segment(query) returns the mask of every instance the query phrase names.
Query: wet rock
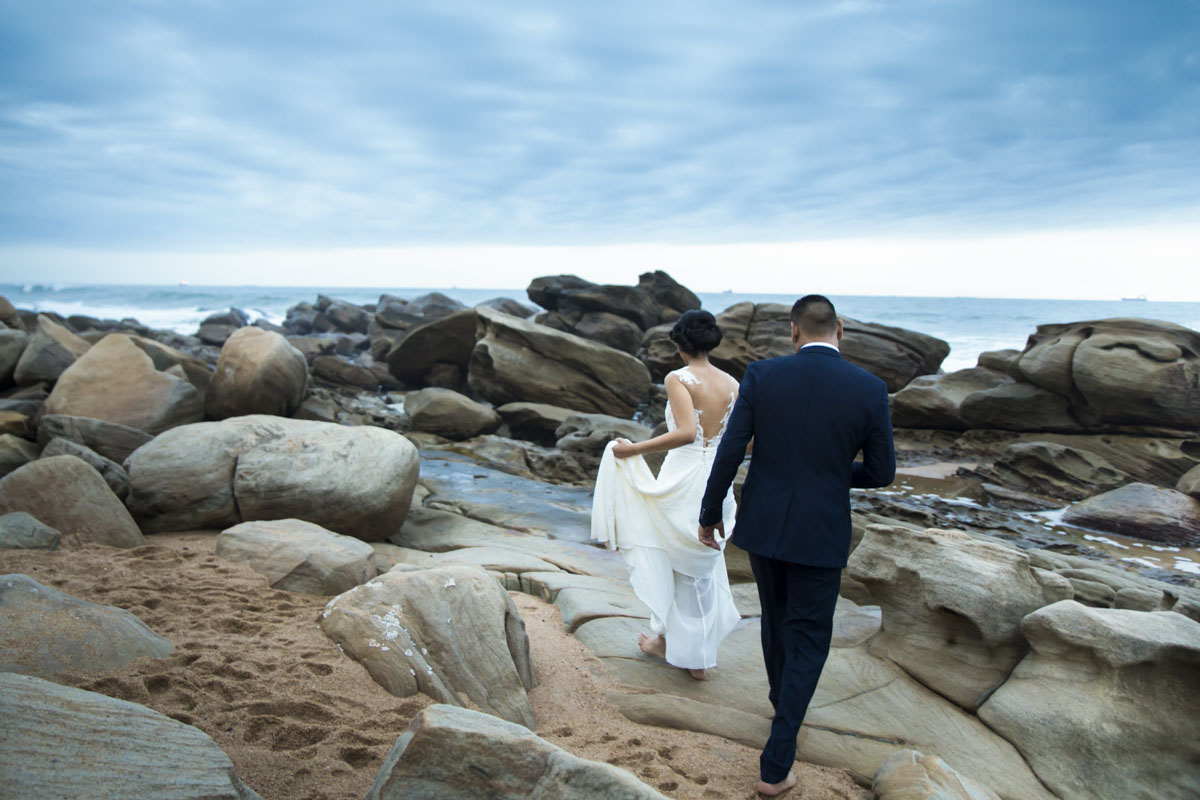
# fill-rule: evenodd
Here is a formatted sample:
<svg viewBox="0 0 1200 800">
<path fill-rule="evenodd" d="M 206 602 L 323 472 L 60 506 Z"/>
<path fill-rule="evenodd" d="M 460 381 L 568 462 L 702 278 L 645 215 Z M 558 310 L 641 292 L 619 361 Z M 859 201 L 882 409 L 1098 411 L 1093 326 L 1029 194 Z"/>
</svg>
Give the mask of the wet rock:
<svg viewBox="0 0 1200 800">
<path fill-rule="evenodd" d="M 1120 486 L 1128 480 L 1128 476 L 1094 453 L 1054 442 L 1019 442 L 1009 446 L 990 468 L 982 468 L 977 471 L 985 477 L 1018 490 L 1069 500 L 1076 500 Z"/>
<path fill-rule="evenodd" d="M 254 571 L 265 576 L 273 588 L 315 595 L 337 595 L 376 577 L 375 552 L 371 545 L 356 538 L 341 535 L 303 520 L 282 520 L 245 522 L 225 530 L 217 537 L 216 554 L 225 560 L 247 562 Z"/>
<path fill-rule="evenodd" d="M 959 773 L 938 756 L 927 756 L 917 751 L 904 749 L 899 750 L 885 761 L 877 772 L 872 783 L 872 790 L 878 800 L 914 800 L 921 797 L 930 800 L 1001 800 L 994 792 Z"/>
<path fill-rule="evenodd" d="M 63 438 L 80 444 L 117 463 L 122 463 L 135 450 L 150 441 L 154 437 L 142 430 L 124 425 L 92 418 L 57 414 L 47 414 L 42 417 L 38 433 L 38 442 L 44 446 L 57 438 Z"/>
<path fill-rule="evenodd" d="M 26 512 L 10 512 L 0 516 L 0 548 L 56 550 L 61 538 L 61 533 L 55 529 L 44 524 Z"/>
<path fill-rule="evenodd" d="M 229 337 L 237 330 L 249 325 L 249 317 L 243 310 L 231 307 L 228 311 L 214 313 L 202 321 L 195 336 L 205 344 L 216 346 L 222 346 Z"/>
<path fill-rule="evenodd" d="M 405 398 L 405 410 L 411 421 L 414 430 L 429 432 L 454 440 L 466 439 L 482 434 L 493 433 L 502 423 L 502 419 L 495 410 L 448 389 L 430 388 L 408 393 Z"/>
<path fill-rule="evenodd" d="M 1177 546 L 1200 546 L 1200 501 L 1181 492 L 1141 483 L 1132 483 L 1118 489 L 1084 500 L 1070 507 L 1063 515 L 1063 521 L 1071 525 L 1116 533 Z"/>
<path fill-rule="evenodd" d="M 254 327 L 245 327 L 230 336 L 221 349 L 215 375 L 207 391 L 205 406 L 208 416 L 214 420 L 252 414 L 269 414 L 287 417 L 296 411 L 304 397 L 308 383 L 308 366 L 304 355 L 290 344 L 283 336 Z"/>
<path fill-rule="evenodd" d="M 1195 797 L 1200 791 L 1200 773 L 1195 768 L 1200 738 L 1200 693 L 1194 692 L 1196 664 L 1200 662 L 1200 624 L 1177 613 L 1093 609 L 1068 600 L 1038 610 L 1024 620 L 1021 627 L 1032 648 L 1012 675 L 978 711 L 981 719 L 1015 744 L 1047 787 L 1064 800 L 1119 800 L 1144 795 L 1151 786 L 1155 797 L 1175 798 Z"/>
<path fill-rule="evenodd" d="M 892 397 L 892 414 L 893 424 L 898 427 L 933 428 L 952 430 L 966 430 L 969 426 L 961 415 L 960 406 L 966 397 L 976 392 L 1012 383 L 1012 379 L 1005 374 L 988 369 L 976 367 L 942 375 L 926 375 L 915 378 Z"/>
<path fill-rule="evenodd" d="M 533 712 L 526 693 L 535 686 L 526 628 L 511 598 L 495 579 L 478 567 L 448 566 L 411 572 L 389 572 L 330 601 L 320 619 L 321 630 L 368 670 L 373 679 L 392 694 L 404 698 L 422 691 L 439 702 L 460 705 L 468 699 L 489 714 L 532 728 L 534 724 Z"/>
<path fill-rule="evenodd" d="M 62 373 L 92 346 L 88 342 L 45 314 L 37 316 L 36 327 L 28 339 L 13 370 L 12 379 L 19 385 L 31 385 L 39 382 L 54 383 Z"/>
<path fill-rule="evenodd" d="M 80 459 L 92 466 L 103 478 L 113 492 L 119 499 L 124 500 L 129 492 L 129 481 L 127 473 L 121 465 L 76 442 L 63 438 L 55 438 L 40 453 L 41 458 L 63 455 L 70 455 Z"/>
<path fill-rule="evenodd" d="M 408 385 L 419 386 L 428 384 L 432 371 L 439 365 L 454 365 L 465 373 L 477 338 L 478 317 L 474 310 L 467 309 L 458 311 L 413 329 L 387 353 L 386 358 L 389 370 L 398 379 Z"/>
</svg>

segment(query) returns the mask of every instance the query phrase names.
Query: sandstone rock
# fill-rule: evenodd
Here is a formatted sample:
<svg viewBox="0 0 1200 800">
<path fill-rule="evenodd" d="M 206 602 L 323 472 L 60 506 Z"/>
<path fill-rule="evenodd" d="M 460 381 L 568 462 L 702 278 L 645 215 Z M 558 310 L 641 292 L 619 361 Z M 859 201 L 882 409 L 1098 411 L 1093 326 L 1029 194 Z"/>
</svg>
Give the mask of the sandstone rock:
<svg viewBox="0 0 1200 800">
<path fill-rule="evenodd" d="M 318 312 L 312 304 L 306 302 L 302 302 L 288 309 L 283 327 L 289 335 L 305 335 L 313 332 L 313 324 Z"/>
<path fill-rule="evenodd" d="M 400 530 L 410 504 L 418 469 L 416 449 L 401 435 L 378 427 L 354 427 L 252 414 L 219 422 L 193 424 L 168 431 L 134 453 L 126 462 L 131 484 L 128 506 L 149 532 L 229 527 L 245 521 L 295 518 L 368 541 L 383 540 Z"/>
<path fill-rule="evenodd" d="M 213 370 L 206 363 L 175 348 L 145 336 L 129 336 L 132 342 L 150 357 L 156 369 L 163 372 L 175 370 L 171 373 L 188 380 L 199 392 L 205 392 L 213 376 Z"/>
<path fill-rule="evenodd" d="M 24 330 L 20 315 L 17 310 L 6 297 L 0 296 L 0 325 L 7 329 L 20 330 Z"/>
<path fill-rule="evenodd" d="M 29 385 L 39 382 L 54 383 L 62 372 L 91 347 L 89 343 L 46 315 L 38 315 L 37 327 L 29 338 L 14 368 L 13 378 L 18 385 Z"/>
<path fill-rule="evenodd" d="M 674 316 L 680 315 L 685 311 L 701 308 L 701 301 L 695 293 L 680 284 L 664 271 L 657 271 L 643 273 L 639 276 L 638 285 L 639 289 L 650 296 L 653 301 L 665 310 L 675 312 Z"/>
<path fill-rule="evenodd" d="M 978 711 L 983 721 L 1015 744 L 1046 786 L 1064 800 L 1124 800 L 1131 797 L 1190 798 L 1200 793 L 1200 775 L 1195 766 L 1200 755 L 1200 693 L 1195 691 L 1197 665 L 1200 661 L 1200 623 L 1171 612 L 1144 612 L 1090 608 L 1068 600 L 1038 610 L 1024 620 L 1021 627 L 1032 648 L 1010 677 Z"/>
<path fill-rule="evenodd" d="M 467 439 L 482 434 L 493 433 L 502 423 L 502 419 L 495 410 L 448 389 L 431 388 L 407 393 L 405 399 L 405 410 L 411 421 L 413 429 L 437 434 L 453 440 Z"/>
<path fill-rule="evenodd" d="M 63 438 L 80 444 L 117 463 L 122 463 L 134 451 L 152 439 L 151 435 L 139 429 L 98 419 L 57 414 L 47 414 L 42 417 L 38 433 L 38 441 L 43 447 L 57 438 Z"/>
<path fill-rule="evenodd" d="M 960 413 L 961 402 L 972 393 L 1012 383 L 1012 379 L 1005 374 L 988 369 L 977 367 L 943 375 L 926 375 L 915 378 L 892 397 L 892 419 L 895 427 L 934 428 L 952 430 L 966 430 L 969 426 Z"/>
<path fill-rule="evenodd" d="M 372 370 L 357 364 L 332 355 L 319 355 L 312 359 L 312 378 L 336 386 L 348 386 L 360 390 L 373 392 L 379 388 L 380 383 L 379 379 Z"/>
<path fill-rule="evenodd" d="M 273 588 L 315 595 L 337 595 L 374 578 L 376 574 L 375 552 L 371 545 L 355 538 L 338 534 L 302 520 L 281 520 L 245 522 L 225 530 L 217 538 L 216 555 L 231 561 L 246 561 L 253 570 L 265 576 Z"/>
<path fill-rule="evenodd" d="M 15 368 L 28 343 L 29 336 L 22 330 L 17 330 L 2 326 L 0 330 L 0 385 L 5 385 L 13 380 Z"/>
<path fill-rule="evenodd" d="M 24 465 L 0 480 L 0 513 L 26 511 L 43 523 L 62 532 L 66 543 L 73 545 L 90 542 L 118 547 L 134 547 L 144 544 L 142 533 L 124 506 L 98 472 L 85 462 L 71 455 L 61 455 L 37 460 Z"/>
<path fill-rule="evenodd" d="M 228 311 L 215 313 L 203 320 L 195 336 L 205 344 L 216 346 L 221 346 L 233 333 L 249 324 L 249 317 L 244 311 L 231 307 Z"/>
<path fill-rule="evenodd" d="M 421 314 L 410 310 L 408 301 L 389 294 L 382 294 L 376 304 L 374 315 L 375 322 L 382 327 L 387 329 L 403 331 L 422 324 L 426 321 Z"/>
<path fill-rule="evenodd" d="M 1188 495 L 1194 499 L 1200 500 L 1200 465 L 1198 465 L 1182 476 L 1179 480 L 1175 487 L 1177 491 Z"/>
<path fill-rule="evenodd" d="M 1178 546 L 1200 546 L 1200 501 L 1174 490 L 1137 483 L 1132 483 L 1118 489 L 1084 500 L 1070 507 L 1063 515 L 1063 521 L 1072 525 L 1117 533 Z"/>
<path fill-rule="evenodd" d="M 643 331 L 636 323 L 610 312 L 602 311 L 590 311 L 582 314 L 579 320 L 574 326 L 572 332 L 581 337 L 599 342 L 615 349 L 632 354 L 636 353 L 643 338 Z"/>
<path fill-rule="evenodd" d="M 157 370 L 152 359 L 125 334 L 110 333 L 62 373 L 44 405 L 44 413 L 97 419 L 141 430 L 153 436 L 178 425 L 203 419 L 203 396 L 188 380 Z"/>
<path fill-rule="evenodd" d="M 927 756 L 911 749 L 901 749 L 886 760 L 875 775 L 872 788 L 877 800 L 915 800 L 920 797 L 929 800 L 1001 800 L 995 793 L 960 774 L 938 756 Z"/>
<path fill-rule="evenodd" d="M 289 335 L 285 337 L 290 345 L 302 353 L 305 357 L 307 362 L 311 364 L 317 356 L 335 354 L 336 342 L 333 338 L 323 335 L 301 336 Z"/>
<path fill-rule="evenodd" d="M 1020 376 L 1017 364 L 1022 352 L 1013 348 L 993 351 L 987 351 L 980 354 L 977 360 L 977 366 L 983 368 L 1006 374 L 1012 377 L 1015 370 Z"/>
<path fill-rule="evenodd" d="M 865 584 L 882 609 L 883 630 L 870 644 L 871 653 L 894 661 L 923 684 L 969 710 L 976 709 L 1005 678 L 1027 650 L 1020 628 L 1021 619 L 1040 607 L 1072 596 L 1072 590 L 1062 578 L 1033 568 L 1027 556 L 1017 550 L 952 531 L 917 532 L 904 528 L 872 525 L 852 555 L 848 566 L 850 575 Z"/>
<path fill-rule="evenodd" d="M 128 475 L 120 464 L 99 454 L 85 446 L 65 438 L 55 438 L 40 453 L 41 458 L 63 455 L 70 455 L 80 459 L 92 466 L 103 478 L 115 495 L 123 501 L 129 494 L 129 482 Z"/>
<path fill-rule="evenodd" d="M 595 285 L 590 282 L 573 275 L 559 275 L 538 277 L 533 280 L 527 289 L 527 295 L 532 302 L 548 310 L 557 310 L 565 294 L 576 289 L 584 289 Z"/>
<path fill-rule="evenodd" d="M 526 319 L 537 313 L 536 309 L 507 297 L 498 297 L 483 302 L 479 304 L 522 319 Z"/>
<path fill-rule="evenodd" d="M 366 796 L 368 800 L 407 800 L 411 798 L 485 798 L 504 800 L 663 800 L 663 796 L 624 770 L 605 763 L 584 760 L 552 745 L 524 728 L 475 711 L 435 703 L 422 711 L 402 734 L 384 760 L 375 781 Z"/>
<path fill-rule="evenodd" d="M 387 353 L 386 360 L 390 371 L 398 379 L 409 385 L 423 385 L 428 382 L 428 376 L 436 364 L 454 364 L 465 372 L 478 337 L 478 316 L 475 310 L 466 309 L 456 312 L 414 328 Z"/>
<path fill-rule="evenodd" d="M 320 628 L 365 668 L 375 681 L 399 698 L 422 692 L 443 703 L 461 705 L 468 699 L 486 712 L 532 729 L 534 725 L 533 712 L 526 693 L 535 683 L 524 622 L 506 591 L 479 567 L 448 566 L 412 572 L 390 572 L 332 599 L 321 616 Z"/>
<path fill-rule="evenodd" d="M 988 428 L 1015 431 L 1051 431 L 1076 432 L 1084 429 L 1072 414 L 1068 399 L 1049 390 L 1028 383 L 1017 382 L 1000 385 L 994 388 L 975 392 L 965 397 L 960 404 L 960 415 L 970 428 Z"/>
<path fill-rule="evenodd" d="M 10 512 L 0 516 L 0 548 L 56 550 L 61 538 L 60 532 L 44 524 L 26 512 Z"/>
<path fill-rule="evenodd" d="M 161 800 L 259 800 L 259 796 L 238 779 L 230 760 L 204 732 L 140 705 L 24 675 L 0 673 L 0 715 L 5 721 L 6 746 L 0 749 L 0 775 L 5 775 L 5 792 L 14 797 L 93 798 L 97 800 L 123 800 L 127 798 L 155 798 Z"/>
<path fill-rule="evenodd" d="M 314 320 L 314 329 L 319 330 L 325 328 L 350 333 L 367 333 L 368 323 L 370 316 L 366 310 L 361 307 L 348 302 L 319 296 L 317 306 L 321 313 L 318 318 Z"/>
<path fill-rule="evenodd" d="M 683 361 L 679 353 L 678 347 L 669 337 L 673 324 L 665 324 L 650 328 L 645 333 L 636 355 L 647 366 L 654 381 L 660 384 L 668 373 L 683 366 Z"/>
<path fill-rule="evenodd" d="M 0 628 L 5 632 L 0 644 L 0 672 L 12 672 L 49 677 L 66 670 L 95 671 L 119 669 L 140 657 L 161 658 L 175 651 L 171 642 L 155 633 L 136 616 L 120 608 L 90 603 L 45 586 L 24 574 L 0 575 Z"/>
<path fill-rule="evenodd" d="M 627 584 L 609 578 L 555 571 L 548 573 L 527 572 L 521 575 L 521 590 L 528 594 L 535 595 L 558 607 L 563 620 L 564 628 L 569 632 L 575 632 L 580 626 L 597 619 L 616 617 L 630 617 L 646 620 L 650 618 L 650 610 L 634 593 Z"/>
<path fill-rule="evenodd" d="M 599 414 L 575 414 L 565 419 L 556 431 L 557 446 L 564 451 L 575 451 L 598 457 L 602 456 L 607 443 L 619 437 L 638 442 L 651 438 L 651 430 L 645 426 L 626 419 Z"/>
<path fill-rule="evenodd" d="M 556 431 L 566 420 L 577 412 L 570 409 L 540 403 L 512 402 L 500 406 L 496 410 L 514 438 L 527 440 L 546 447 L 554 446 L 558 438 Z"/>
<path fill-rule="evenodd" d="M 270 414 L 288 417 L 298 408 L 305 395 L 308 379 L 308 366 L 304 355 L 290 344 L 283 336 L 254 327 L 243 327 L 231 335 L 222 347 L 214 376 L 205 398 L 205 408 L 209 418 L 220 419 L 251 414 Z"/>
<path fill-rule="evenodd" d="M 31 426 L 32 422 L 28 414 L 17 411 L 0 409 L 0 435 L 10 435 L 22 438 L 29 438 L 31 433 Z"/>
<path fill-rule="evenodd" d="M 1069 500 L 1078 500 L 1093 494 L 1120 486 L 1128 480 L 1128 476 L 1094 453 L 1058 443 L 1033 441 L 1016 443 L 1007 447 L 991 468 L 980 468 L 979 473 L 1004 485 L 1023 491 Z"/>
<path fill-rule="evenodd" d="M 444 294 L 437 292 L 433 292 L 415 298 L 408 303 L 408 311 L 418 315 L 429 321 L 441 319 L 466 309 L 462 303 Z"/>
<path fill-rule="evenodd" d="M 585 411 L 630 417 L 650 389 L 649 373 L 644 365 L 632 356 L 581 338 L 530 323 L 481 307 L 478 312 L 482 337 L 475 346 L 470 359 L 469 378 L 472 389 L 496 405 L 517 401 L 541 402 Z"/>
</svg>

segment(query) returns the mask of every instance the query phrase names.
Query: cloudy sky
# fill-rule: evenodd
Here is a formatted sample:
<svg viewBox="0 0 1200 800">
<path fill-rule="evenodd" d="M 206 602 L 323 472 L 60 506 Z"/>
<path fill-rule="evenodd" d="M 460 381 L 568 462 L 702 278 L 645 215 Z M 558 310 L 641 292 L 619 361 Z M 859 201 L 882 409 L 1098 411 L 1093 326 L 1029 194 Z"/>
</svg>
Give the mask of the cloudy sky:
<svg viewBox="0 0 1200 800">
<path fill-rule="evenodd" d="M 573 271 L 597 280 L 629 282 L 644 268 L 666 267 L 695 289 L 790 290 L 798 274 L 832 293 L 1103 297 L 1131 293 L 1200 301 L 1200 3 L 1195 0 L 941 0 L 758 2 L 348 2 L 0 0 L 0 280 L 143 282 L 523 286 L 536 274 Z"/>
</svg>

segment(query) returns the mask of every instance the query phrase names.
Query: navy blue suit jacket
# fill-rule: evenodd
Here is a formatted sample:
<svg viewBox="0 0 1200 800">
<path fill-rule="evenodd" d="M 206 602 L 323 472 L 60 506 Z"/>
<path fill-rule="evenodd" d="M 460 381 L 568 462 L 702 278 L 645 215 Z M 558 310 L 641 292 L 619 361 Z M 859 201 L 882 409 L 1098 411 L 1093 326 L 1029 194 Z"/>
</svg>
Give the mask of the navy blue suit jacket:
<svg viewBox="0 0 1200 800">
<path fill-rule="evenodd" d="M 749 553 L 815 567 L 845 567 L 848 558 L 851 530 L 849 488 L 887 487 L 895 477 L 895 459 L 887 389 L 884 381 L 845 361 L 832 347 L 812 346 L 788 356 L 750 363 L 712 468 L 701 507 L 700 524 L 709 526 L 721 520 L 721 505 L 753 436 L 754 448 L 731 541 Z M 854 461 L 861 450 L 863 461 Z"/>
</svg>

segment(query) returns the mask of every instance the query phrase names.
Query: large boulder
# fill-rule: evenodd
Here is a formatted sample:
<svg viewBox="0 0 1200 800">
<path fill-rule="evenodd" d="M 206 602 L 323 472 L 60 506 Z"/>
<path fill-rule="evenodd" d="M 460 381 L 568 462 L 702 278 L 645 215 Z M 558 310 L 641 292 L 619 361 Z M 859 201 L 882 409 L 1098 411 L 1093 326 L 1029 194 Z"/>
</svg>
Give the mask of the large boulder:
<svg viewBox="0 0 1200 800">
<path fill-rule="evenodd" d="M 578 336 L 605 344 L 610 347 L 632 354 L 636 353 L 643 339 L 643 331 L 637 324 L 616 314 L 605 311 L 589 311 L 580 315 L 578 320 L 570 330 Z"/>
<path fill-rule="evenodd" d="M 62 373 L 44 405 L 45 414 L 93 418 L 141 430 L 153 436 L 177 425 L 200 421 L 203 417 L 203 395 L 185 378 L 156 369 L 154 361 L 126 335 L 112 332 L 81 356 Z"/>
<path fill-rule="evenodd" d="M 304 355 L 279 334 L 252 327 L 243 327 L 234 332 L 222 346 L 215 373 L 205 397 L 205 409 L 209 418 L 220 419 L 249 414 L 270 414 L 290 417 L 304 399 L 308 380 L 308 366 Z"/>
<path fill-rule="evenodd" d="M 1066 397 L 1024 381 L 1002 384 L 967 395 L 959 404 L 959 412 L 968 427 L 1031 432 L 1055 431 L 1068 433 L 1082 431 L 1083 427 L 1074 416 Z"/>
<path fill-rule="evenodd" d="M 454 440 L 460 440 L 494 432 L 503 423 L 500 415 L 493 409 L 452 390 L 440 388 L 429 388 L 407 393 L 404 402 L 405 411 L 410 418 L 413 430 L 433 433 Z"/>
<path fill-rule="evenodd" d="M 150 357 L 156 369 L 163 372 L 167 372 L 186 379 L 201 392 L 205 392 L 213 376 L 213 369 L 205 362 L 168 345 L 145 336 L 131 335 L 130 340 Z"/>
<path fill-rule="evenodd" d="M 4 718 L 4 732 L 0 736 L 0 775 L 4 775 L 4 793 L 15 798 L 92 798 L 96 800 L 123 800 L 127 798 L 155 798 L 161 800 L 258 800 L 259 796 L 239 779 L 228 756 L 204 732 L 141 705 L 15 673 L 0 673 L 0 718 Z"/>
<path fill-rule="evenodd" d="M 448 566 L 416 571 L 392 571 L 332 599 L 319 619 L 322 630 L 353 658 L 363 664 L 374 680 L 395 696 L 406 697 L 421 692 L 443 703 L 462 705 L 468 700 L 484 711 L 532 729 L 535 723 L 527 691 L 533 688 L 534 676 L 525 624 L 505 590 L 482 568 L 469 566 Z"/>
<path fill-rule="evenodd" d="M 319 312 L 313 323 L 314 330 L 321 332 L 334 330 L 346 333 L 367 333 L 369 322 L 372 316 L 363 308 L 348 302 L 319 295 L 316 307 Z"/>
<path fill-rule="evenodd" d="M 135 547 L 144 544 L 144 537 L 125 506 L 95 469 L 75 456 L 61 455 L 30 462 L 0 480 L 0 513 L 24 511 L 63 534 L 64 543 L 75 545 L 89 542 L 118 547 Z"/>
<path fill-rule="evenodd" d="M 18 385 L 27 385 L 41 382 L 54 383 L 63 372 L 92 346 L 88 342 L 44 314 L 37 317 L 37 327 L 29 338 L 14 368 L 13 378 Z"/>
<path fill-rule="evenodd" d="M 18 311 L 6 297 L 0 295 L 0 327 L 16 330 L 24 330 L 20 314 Z"/>
<path fill-rule="evenodd" d="M 15 369 L 28 343 L 29 336 L 22 330 L 16 330 L 5 327 L 0 327 L 0 386 L 9 384 L 13 379 Z"/>
<path fill-rule="evenodd" d="M 249 325 L 249 317 L 243 310 L 232 307 L 226 311 L 214 313 L 202 321 L 195 335 L 200 341 L 207 345 L 220 346 L 237 330 Z"/>
<path fill-rule="evenodd" d="M 899 527 L 871 525 L 848 563 L 849 575 L 865 585 L 882 608 L 882 631 L 870 644 L 871 653 L 893 661 L 926 686 L 972 711 L 1004 680 L 1028 649 L 1019 625 L 1025 616 L 1044 605 L 1074 596 L 1068 580 L 1031 566 L 1029 557 L 1019 550 L 975 539 L 955 531 L 916 531 Z"/>
<path fill-rule="evenodd" d="M 1069 600 L 1037 610 L 1022 621 L 1022 630 L 1032 649 L 1004 683 L 978 711 L 980 718 L 1015 745 L 1048 788 L 1064 800 L 1124 800 L 1138 796 L 1180 800 L 1200 795 L 1200 696 L 1196 679 L 1200 666 L 1200 624 L 1178 613 L 1089 608 Z"/>
<path fill-rule="evenodd" d="M 64 455 L 71 455 L 84 461 L 93 467 L 103 478 L 115 495 L 123 501 L 129 494 L 129 476 L 121 465 L 76 442 L 63 438 L 55 438 L 41 451 L 40 458 Z"/>
<path fill-rule="evenodd" d="M 18 511 L 0 515 L 0 548 L 23 549 L 37 549 L 52 550 L 56 549 L 61 539 L 61 532 L 42 523 L 30 514 Z"/>
<path fill-rule="evenodd" d="M 482 335 L 472 351 L 468 379 L 473 390 L 496 405 L 517 401 L 539 402 L 583 411 L 630 417 L 649 391 L 650 377 L 646 367 L 633 356 L 575 336 L 521 320 L 481 306 L 477 311 Z"/>
<path fill-rule="evenodd" d="M 976 392 L 1012 383 L 1012 378 L 1005 374 L 989 369 L 976 367 L 940 375 L 926 375 L 917 377 L 894 395 L 891 400 L 892 421 L 895 427 L 929 428 L 952 430 L 967 430 L 969 426 L 962 416 L 960 406 L 966 397 Z"/>
<path fill-rule="evenodd" d="M 131 486 L 128 507 L 148 532 L 230 527 L 245 521 L 296 518 L 368 541 L 384 540 L 399 530 L 408 512 L 418 473 L 417 450 L 403 436 L 380 427 L 357 427 L 252 414 L 219 422 L 199 423 L 172 429 L 136 451 L 126 462 Z"/>
<path fill-rule="evenodd" d="M 872 788 L 876 800 L 999 800 L 998 796 L 989 789 L 960 774 L 938 756 L 928 756 L 910 749 L 899 750 L 881 765 L 872 782 Z"/>
<path fill-rule="evenodd" d="M 437 703 L 424 709 L 413 721 L 388 753 L 366 798 L 370 800 L 406 800 L 410 798 L 468 798 L 485 797 L 496 800 L 663 800 L 664 796 L 619 767 L 580 758 L 548 742 L 520 726 L 479 712 Z"/>
<path fill-rule="evenodd" d="M 1119 486 L 1128 481 L 1128 476 L 1095 453 L 1055 442 L 1032 441 L 1015 443 L 1007 447 L 991 467 L 981 468 L 978 472 L 989 479 L 1018 490 L 1069 500 L 1077 500 Z"/>
<path fill-rule="evenodd" d="M 663 316 L 674 318 L 689 310 L 699 309 L 702 303 L 696 294 L 677 282 L 667 273 L 660 270 L 640 274 L 637 287 L 650 296 L 653 301 L 663 310 Z"/>
<path fill-rule="evenodd" d="M 564 451 L 577 452 L 599 458 L 609 442 L 618 437 L 640 442 L 651 438 L 652 432 L 649 428 L 633 421 L 601 414 L 573 414 L 565 419 L 556 431 L 557 440 L 555 445 Z"/>
<path fill-rule="evenodd" d="M 540 403 L 512 402 L 500 406 L 496 410 L 508 427 L 512 437 L 533 442 L 539 445 L 549 447 L 555 445 L 558 438 L 556 431 L 568 418 L 578 413 L 574 410 Z"/>
<path fill-rule="evenodd" d="M 24 438 L 9 434 L 0 434 L 0 478 L 29 462 L 37 459 L 41 450 L 38 445 Z"/>
<path fill-rule="evenodd" d="M 335 355 L 318 355 L 311 360 L 313 380 L 336 386 L 347 386 L 360 391 L 374 392 L 380 387 L 380 379 L 372 370 L 359 364 L 351 362 Z"/>
<path fill-rule="evenodd" d="M 1200 500 L 1200 466 L 1199 464 L 1181 477 L 1175 487 L 1177 491 L 1188 495 L 1194 499 Z"/>
<path fill-rule="evenodd" d="M 217 537 L 216 554 L 225 560 L 247 562 L 254 571 L 266 576 L 272 588 L 316 595 L 336 595 L 368 581 L 376 575 L 375 552 L 371 545 L 359 539 L 338 534 L 302 520 L 289 519 L 245 522 L 225 530 Z"/>
<path fill-rule="evenodd" d="M 676 344 L 669 336 L 674 324 L 663 324 L 649 329 L 645 333 L 636 355 L 648 368 L 654 381 L 658 383 L 664 382 L 666 374 L 685 365 Z"/>
<path fill-rule="evenodd" d="M 0 643 L 0 672 L 14 672 L 49 677 L 66 670 L 97 671 L 120 669 L 139 657 L 163 658 L 175 650 L 171 642 L 153 631 L 135 615 L 121 608 L 94 604 L 71 596 L 44 585 L 24 574 L 0 575 L 0 630 L 5 631 Z"/>
<path fill-rule="evenodd" d="M 1116 533 L 1177 546 L 1200 547 L 1200 501 L 1179 491 L 1140 483 L 1131 483 L 1122 487 L 1082 501 L 1068 508 L 1063 517 L 1063 522 L 1077 526 Z"/>
<path fill-rule="evenodd" d="M 151 440 L 153 436 L 140 429 L 93 418 L 56 414 L 44 414 L 38 430 L 38 443 L 46 447 L 53 439 L 62 438 L 78 443 L 115 462 L 122 463 L 134 451 Z"/>
<path fill-rule="evenodd" d="M 428 384 L 430 374 L 439 363 L 455 365 L 465 372 L 477 339 L 478 322 L 476 312 L 468 309 L 456 312 L 414 328 L 387 353 L 386 358 L 389 370 L 399 380 L 409 385 L 419 386 Z"/>
</svg>

